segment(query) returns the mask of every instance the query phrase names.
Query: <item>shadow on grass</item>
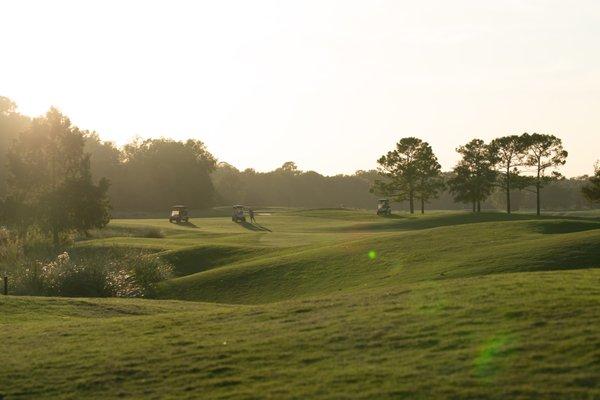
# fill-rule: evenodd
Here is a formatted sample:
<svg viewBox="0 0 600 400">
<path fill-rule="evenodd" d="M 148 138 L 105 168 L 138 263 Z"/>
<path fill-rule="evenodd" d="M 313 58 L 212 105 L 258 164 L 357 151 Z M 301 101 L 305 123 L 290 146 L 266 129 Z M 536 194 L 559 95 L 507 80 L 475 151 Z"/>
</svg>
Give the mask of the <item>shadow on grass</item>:
<svg viewBox="0 0 600 400">
<path fill-rule="evenodd" d="M 540 221 L 540 233 L 565 233 L 577 231 L 581 231 L 600 228 L 600 224 L 584 218 L 573 217 L 537 216 L 534 214 L 509 214 L 497 212 L 488 212 L 486 213 L 454 213 L 445 215 L 435 214 L 429 214 L 409 216 L 401 216 L 383 217 L 383 222 L 365 223 L 359 223 L 344 227 L 326 228 L 323 230 L 348 231 L 388 231 L 419 230 L 439 227 L 489 222 L 520 221 Z"/>
<path fill-rule="evenodd" d="M 596 229 L 600 229 L 600 222 L 590 221 L 568 220 L 556 220 L 554 221 L 545 221 L 539 224 L 539 226 L 535 228 L 539 233 L 546 234 L 561 234 L 579 232 L 592 230 Z"/>
<path fill-rule="evenodd" d="M 180 222 L 176 224 L 176 225 L 188 227 L 193 228 L 198 228 L 198 226 L 191 222 L 187 221 L 188 222 Z"/>
<path fill-rule="evenodd" d="M 405 215 L 395 214 L 391 214 L 389 215 L 378 215 L 379 218 L 393 220 L 404 219 L 409 218 L 409 217 Z"/>
<path fill-rule="evenodd" d="M 246 229 L 254 231 L 263 231 L 272 232 L 272 230 L 257 223 L 251 223 L 244 221 L 239 224 Z"/>
</svg>

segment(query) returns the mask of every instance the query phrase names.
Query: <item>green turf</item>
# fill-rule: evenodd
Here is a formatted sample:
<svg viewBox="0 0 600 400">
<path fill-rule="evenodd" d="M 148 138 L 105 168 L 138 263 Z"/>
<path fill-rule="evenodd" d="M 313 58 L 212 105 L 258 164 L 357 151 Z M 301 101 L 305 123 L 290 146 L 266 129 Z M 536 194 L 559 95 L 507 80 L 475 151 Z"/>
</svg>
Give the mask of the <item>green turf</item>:
<svg viewBox="0 0 600 400">
<path fill-rule="evenodd" d="M 472 214 L 439 212 L 418 216 L 399 215 L 381 219 L 367 212 L 342 210 L 280 211 L 258 216 L 259 226 L 233 224 L 227 217 L 195 218 L 189 226 L 178 226 L 159 219 L 114 220 L 109 227 L 114 237 L 103 233 L 76 245 L 87 252 L 114 246 L 152 249 L 174 265 L 176 277 L 160 285 L 158 293 L 161 300 L 95 299 L 0 298 L 0 366 L 0 394 L 7 398 L 337 398 L 591 399 L 600 398 L 600 222 L 596 215 L 555 215 L 541 219 L 525 213 L 509 216 L 499 213 Z M 157 229 L 163 237 L 144 237 Z"/>
</svg>

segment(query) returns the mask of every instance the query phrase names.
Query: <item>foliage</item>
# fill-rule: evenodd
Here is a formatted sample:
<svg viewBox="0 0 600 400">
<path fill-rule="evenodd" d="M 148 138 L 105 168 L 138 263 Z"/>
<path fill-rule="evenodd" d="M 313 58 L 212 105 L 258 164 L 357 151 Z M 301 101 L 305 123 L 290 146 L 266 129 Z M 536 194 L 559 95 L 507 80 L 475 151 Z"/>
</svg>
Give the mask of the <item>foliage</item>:
<svg viewBox="0 0 600 400">
<path fill-rule="evenodd" d="M 144 251 L 124 248 L 91 249 L 83 248 L 72 248 L 55 256 L 51 246 L 44 245 L 43 237 L 29 233 L 25 238 L 20 238 L 6 229 L 0 227 L 0 272 L 7 271 L 11 281 L 10 286 L 11 293 L 31 295 L 61 296 L 126 297 L 147 297 L 153 294 L 155 284 L 170 277 L 172 273 L 172 266 L 161 258 Z M 161 231 L 157 228 L 146 227 L 146 231 Z"/>
<path fill-rule="evenodd" d="M 247 197 L 246 193 L 248 189 L 242 176 L 242 173 L 230 164 L 223 162 L 219 162 L 211 176 L 218 198 L 217 200 L 218 204 L 237 204 L 246 202 L 245 199 Z"/>
<path fill-rule="evenodd" d="M 462 158 L 454 169 L 454 175 L 449 181 L 450 192 L 453 193 L 455 201 L 469 203 L 473 204 L 473 211 L 481 211 L 481 202 L 488 198 L 492 192 L 496 176 L 493 166 L 493 157 L 488 146 L 480 139 L 474 139 L 465 145 L 458 148 L 457 152 L 461 154 Z"/>
<path fill-rule="evenodd" d="M 422 204 L 430 198 L 436 197 L 439 188 L 440 166 L 429 144 L 415 137 L 403 138 L 396 144 L 396 148 L 378 159 L 379 173 L 385 179 L 376 181 L 372 191 L 393 197 L 397 201 L 408 200 L 410 212 L 414 214 L 414 200 L 416 196 L 422 200 Z"/>
<path fill-rule="evenodd" d="M 103 227 L 109 220 L 109 204 L 106 195 L 108 188 L 108 181 L 102 178 L 96 186 L 92 180 L 88 155 L 83 152 L 84 137 L 79 129 L 71 125 L 70 120 L 53 107 L 44 117 L 34 119 L 30 127 L 13 144 L 8 152 L 9 184 L 9 196 L 5 203 L 7 206 L 8 222 L 22 230 L 34 225 L 53 233 L 54 243 L 58 247 L 60 234 L 71 230 L 86 231 L 93 228 Z"/>
<path fill-rule="evenodd" d="M 202 142 L 195 140 L 190 140 L 182 142 L 166 139 L 149 139 L 128 144 L 123 148 L 123 172 L 122 183 L 117 187 L 118 191 L 112 194 L 118 207 L 132 210 L 136 209 L 149 210 L 168 210 L 173 204 L 184 204 L 193 209 L 199 209 L 211 206 L 214 202 L 214 188 L 209 174 L 214 170 L 216 162 L 214 158 L 207 150 Z"/>
<path fill-rule="evenodd" d="M 8 229 L 0 227 L 0 272 L 7 272 L 11 266 L 16 265 L 24 256 L 24 251 L 22 242 L 16 235 L 12 235 Z"/>
<path fill-rule="evenodd" d="M 552 169 L 565 164 L 568 153 L 563 147 L 561 139 L 553 135 L 535 133 L 531 134 L 524 133 L 521 137 L 524 148 L 524 155 L 525 165 L 535 167 L 533 181 L 536 190 L 536 211 L 539 216 L 541 212 L 541 194 L 540 189 L 551 180 L 560 178 L 562 176 L 557 171 Z M 548 169 L 552 170 L 550 177 L 547 173 Z"/>
<path fill-rule="evenodd" d="M 260 172 L 250 169 L 241 171 L 226 163 L 219 163 L 212 177 L 218 197 L 219 204 L 231 206 L 233 204 L 262 205 L 272 205 L 288 207 L 338 207 L 342 206 L 366 208 L 373 208 L 376 203 L 376 197 L 368 192 L 377 175 L 376 171 L 358 171 L 352 175 L 325 176 L 313 171 L 302 171 L 294 163 L 288 162 L 281 167 L 269 172 Z"/>
<path fill-rule="evenodd" d="M 15 286 L 14 291 L 19 294 L 77 297 L 81 296 L 90 297 L 146 297 L 152 295 L 155 284 L 170 277 L 172 272 L 172 266 L 157 257 L 140 252 L 132 251 L 127 252 L 117 251 L 112 253 L 103 252 L 87 254 L 83 257 L 79 256 L 74 257 L 65 251 L 49 261 L 27 260 L 14 273 Z"/>
<path fill-rule="evenodd" d="M 600 202 L 600 162 L 595 167 L 595 175 L 589 178 L 589 184 L 582 188 L 582 192 L 586 198 L 591 202 Z"/>
<path fill-rule="evenodd" d="M 17 139 L 18 135 L 27 128 L 31 121 L 28 117 L 21 115 L 17 110 L 17 105 L 9 98 L 0 96 L 0 200 L 6 195 L 7 189 L 6 184 L 8 176 L 8 172 L 6 168 L 7 160 L 7 151 L 13 141 Z"/>
<path fill-rule="evenodd" d="M 492 140 L 489 146 L 493 162 L 498 172 L 499 186 L 504 190 L 506 198 L 506 207 L 507 213 L 511 213 L 512 209 L 511 204 L 511 190 L 520 188 L 519 184 L 523 181 L 518 179 L 519 173 L 518 167 L 524 165 L 524 158 L 525 144 L 519 135 L 509 135 Z"/>
<path fill-rule="evenodd" d="M 301 170 L 294 162 L 288 161 L 279 168 L 266 172 L 260 172 L 250 169 L 241 171 L 226 163 L 217 163 L 201 142 L 179 142 L 163 139 L 145 141 L 138 139 L 121 149 L 109 142 L 103 142 L 96 132 L 79 131 L 84 138 L 83 154 L 90 154 L 89 165 L 92 181 L 98 183 L 101 178 L 108 178 L 110 184 L 107 193 L 115 215 L 164 215 L 174 203 L 184 203 L 193 210 L 192 215 L 198 215 L 196 210 L 214 205 L 248 204 L 253 206 L 316 207 L 348 207 L 374 209 L 377 197 L 369 191 L 381 177 L 376 170 L 360 171 L 350 175 L 325 176 L 314 171 Z M 493 141 L 490 154 L 494 159 L 494 166 L 498 173 L 495 185 L 504 192 L 504 200 L 496 190 L 480 204 L 483 209 L 507 208 L 511 210 L 536 208 L 536 200 L 529 191 L 535 184 L 535 178 L 529 173 L 522 135 L 510 135 Z M 37 220 L 30 207 L 15 196 L 6 197 L 7 171 L 5 167 L 8 146 L 21 132 L 30 128 L 32 120 L 19 114 L 14 103 L 6 98 L 1 98 L 0 113 L 0 222 L 25 230 Z M 546 209 L 578 209 L 592 206 L 583 196 L 581 188 L 585 183 L 584 177 L 560 181 L 550 179 L 552 174 L 542 179 L 540 193 Z M 463 205 L 455 203 L 456 192 L 444 191 L 442 183 L 453 176 L 453 172 L 446 172 L 431 179 L 425 179 L 415 184 L 414 197 L 434 209 L 463 209 Z M 395 199 L 401 207 L 410 206 L 408 197 L 400 196 Z M 429 164 L 434 167 L 437 161 Z"/>
<path fill-rule="evenodd" d="M 420 200 L 421 206 L 421 213 L 424 213 L 425 203 L 439 196 L 439 192 L 445 188 L 445 185 L 441 175 L 441 167 L 431 147 L 427 145 L 423 147 L 423 151 L 419 155 L 419 177 L 416 189 L 416 197 Z"/>
</svg>

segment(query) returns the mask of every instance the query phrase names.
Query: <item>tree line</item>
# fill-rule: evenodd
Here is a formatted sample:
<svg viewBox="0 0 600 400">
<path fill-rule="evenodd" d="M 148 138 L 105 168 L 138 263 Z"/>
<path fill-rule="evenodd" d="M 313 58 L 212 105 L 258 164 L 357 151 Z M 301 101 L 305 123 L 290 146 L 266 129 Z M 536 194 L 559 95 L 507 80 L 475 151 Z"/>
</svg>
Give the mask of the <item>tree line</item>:
<svg viewBox="0 0 600 400">
<path fill-rule="evenodd" d="M 135 140 L 120 149 L 111 143 L 101 141 L 96 133 L 79 129 L 68 118 L 55 108 L 51 108 L 45 115 L 37 118 L 29 118 L 18 113 L 15 103 L 4 97 L 0 97 L 0 226 L 6 226 L 24 235 L 32 228 L 49 233 L 57 247 L 64 233 L 76 231 L 86 234 L 89 230 L 105 226 L 110 218 L 111 210 L 166 211 L 174 204 L 184 203 L 193 208 L 200 209 L 214 205 L 216 196 L 210 173 L 215 170 L 216 160 L 199 140 L 177 141 L 166 139 Z"/>
<path fill-rule="evenodd" d="M 215 158 L 200 140 L 176 141 L 164 138 L 143 140 L 137 139 L 119 149 L 111 142 L 103 142 L 96 133 L 79 129 L 64 115 L 52 107 L 43 117 L 30 118 L 19 113 L 13 101 L 0 96 L 0 224 L 23 231 L 35 227 L 48 232 L 57 242 L 62 233 L 74 230 L 82 232 L 105 225 L 111 213 L 166 212 L 174 204 L 185 204 L 192 209 L 203 209 L 218 205 L 243 204 L 257 206 L 374 208 L 378 196 L 388 196 L 415 213 L 415 208 L 460 209 L 467 203 L 476 211 L 506 207 L 507 211 L 535 207 L 540 213 L 543 197 L 547 208 L 575 209 L 588 207 L 599 198 L 600 173 L 597 167 L 594 177 L 561 178 L 555 169 L 565 163 L 567 155 L 559 138 L 551 135 L 529 134 L 506 136 L 487 143 L 477 138 L 456 149 L 462 158 L 451 172 L 443 172 L 430 144 L 413 137 L 400 139 L 396 147 L 378 160 L 379 170 L 359 171 L 350 175 L 325 176 L 314 171 L 302 171 L 294 162 L 287 162 L 273 171 L 259 172 L 252 169 L 240 170 Z"/>
<path fill-rule="evenodd" d="M 410 213 L 414 213 L 414 203 L 419 200 L 423 214 L 427 202 L 438 197 L 443 190 L 447 190 L 456 202 L 471 204 L 473 212 L 481 212 L 483 202 L 495 193 L 504 192 L 506 212 L 510 214 L 513 210 L 511 193 L 516 190 L 533 192 L 535 197 L 535 207 L 537 215 L 541 214 L 543 189 L 548 184 L 566 179 L 556 169 L 566 163 L 568 152 L 564 149 L 560 138 L 551 134 L 524 133 L 520 135 L 511 135 L 493 139 L 489 144 L 480 139 L 476 138 L 455 149 L 462 157 L 450 174 L 444 174 L 430 145 L 418 138 L 412 137 L 403 138 L 397 143 L 395 148 L 380 158 L 378 171 L 380 178 L 375 181 L 371 191 L 391 197 L 397 201 L 408 201 Z M 584 196 L 591 202 L 596 200 L 594 188 L 596 184 L 593 177 L 587 187 L 581 189 Z"/>
<path fill-rule="evenodd" d="M 376 201 L 376 197 L 368 191 L 377 174 L 373 171 L 359 171 L 351 175 L 324 176 L 314 171 L 301 171 L 293 161 L 284 162 L 281 167 L 269 172 L 258 172 L 251 168 L 241 171 L 227 163 L 220 163 L 212 175 L 218 198 L 216 203 L 224 205 L 237 204 L 316 208 L 330 207 L 343 207 L 372 208 Z"/>
<path fill-rule="evenodd" d="M 84 152 L 84 134 L 56 109 L 51 108 L 46 115 L 29 121 L 25 129 L 17 135 L 3 155 L 5 159 L 5 169 L 1 172 L 5 178 L 3 182 L 5 193 L 0 200 L 0 225 L 8 225 L 23 235 L 33 226 L 51 234 L 55 245 L 58 246 L 61 233 L 72 230 L 86 232 L 90 229 L 105 226 L 109 220 L 109 202 L 106 195 L 109 185 L 108 181 L 104 178 L 95 183 L 92 178 L 90 163 L 90 155 Z M 14 110 L 14 103 L 2 100 L 3 108 L 0 112 L 11 123 L 10 115 Z M 16 116 L 14 120 L 21 120 Z"/>
</svg>

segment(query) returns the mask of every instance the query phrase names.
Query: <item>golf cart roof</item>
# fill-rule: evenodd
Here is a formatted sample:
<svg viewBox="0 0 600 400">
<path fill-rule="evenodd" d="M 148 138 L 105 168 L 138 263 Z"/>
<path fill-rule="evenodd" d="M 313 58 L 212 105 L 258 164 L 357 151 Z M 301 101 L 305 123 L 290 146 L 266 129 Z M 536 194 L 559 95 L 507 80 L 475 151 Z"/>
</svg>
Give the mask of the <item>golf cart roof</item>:
<svg viewBox="0 0 600 400">
<path fill-rule="evenodd" d="M 187 209 L 187 206 L 183 205 L 175 205 L 171 207 L 174 209 Z"/>
<path fill-rule="evenodd" d="M 386 198 L 382 198 L 377 200 L 380 202 L 387 201 L 388 201 L 390 200 Z"/>
<path fill-rule="evenodd" d="M 233 205 L 233 208 L 245 208 L 245 206 L 243 205 Z"/>
</svg>

